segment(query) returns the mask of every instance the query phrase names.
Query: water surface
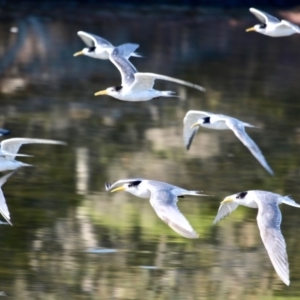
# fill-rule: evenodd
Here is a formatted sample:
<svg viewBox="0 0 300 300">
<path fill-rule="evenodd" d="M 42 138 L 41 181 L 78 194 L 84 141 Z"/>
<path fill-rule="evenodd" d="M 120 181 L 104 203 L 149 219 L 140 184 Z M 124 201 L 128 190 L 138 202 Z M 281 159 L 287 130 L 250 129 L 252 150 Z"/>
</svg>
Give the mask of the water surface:
<svg viewBox="0 0 300 300">
<path fill-rule="evenodd" d="M 128 10 L 91 12 L 93 19 L 85 12 L 60 17 L 30 16 L 0 21 L 1 91 L 0 125 L 12 131 L 12 137 L 33 137 L 65 140 L 68 146 L 38 145 L 25 145 L 21 153 L 33 154 L 35 158 L 22 158 L 23 162 L 33 163 L 35 167 L 21 169 L 5 184 L 4 189 L 14 227 L 1 225 L 0 270 L 0 290 L 15 299 L 294 299 L 300 298 L 299 210 L 283 206 L 282 230 L 286 240 L 291 272 L 291 285 L 287 288 L 275 273 L 260 238 L 256 222 L 256 210 L 241 207 L 216 226 L 211 226 L 219 204 L 225 196 L 248 189 L 261 189 L 291 196 L 300 203 L 299 173 L 300 169 L 299 148 L 300 144 L 299 103 L 300 61 L 298 36 L 277 39 L 243 32 L 256 21 L 249 13 L 207 11 L 200 9 L 189 13 L 178 10 Z M 120 83 L 119 73 L 110 62 L 71 56 L 84 47 L 76 33 L 79 29 L 101 35 L 117 45 L 126 42 L 140 43 L 139 52 L 145 57 L 131 59 L 139 71 L 159 73 L 191 81 L 207 88 L 205 93 L 166 82 L 157 82 L 157 88 L 176 91 L 180 98 L 158 99 L 142 103 L 127 103 L 107 97 L 93 97 L 94 92 Z M 200 190 L 215 197 L 186 197 L 179 202 L 179 207 L 201 237 L 196 240 L 188 240 L 178 235 L 158 218 L 148 201 L 124 193 L 108 194 L 103 183 L 129 177 L 142 177 L 165 181 L 192 190 Z M 189 153 L 184 150 L 182 139 L 182 119 L 189 109 L 227 114 L 257 126 L 246 130 L 258 144 L 276 175 L 272 178 L 230 131 L 199 130 Z M 17 34 L 9 31 L 14 25 L 20 30 Z"/>
</svg>

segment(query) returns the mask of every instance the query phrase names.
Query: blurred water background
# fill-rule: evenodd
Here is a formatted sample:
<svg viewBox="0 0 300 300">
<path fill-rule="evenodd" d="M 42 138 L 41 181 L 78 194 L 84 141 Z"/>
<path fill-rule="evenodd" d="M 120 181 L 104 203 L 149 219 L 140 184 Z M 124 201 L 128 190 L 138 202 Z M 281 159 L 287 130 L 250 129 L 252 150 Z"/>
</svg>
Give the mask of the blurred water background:
<svg viewBox="0 0 300 300">
<path fill-rule="evenodd" d="M 241 207 L 216 226 L 211 226 L 220 202 L 225 196 L 244 190 L 259 189 L 292 196 L 300 204 L 300 118 L 300 70 L 299 36 L 271 38 L 255 33 L 245 33 L 245 29 L 258 22 L 246 9 L 192 8 L 160 6 L 102 8 L 79 6 L 39 11 L 31 14 L 30 7 L 7 6 L 0 20 L 0 95 L 1 99 L 0 126 L 12 130 L 12 137 L 32 137 L 64 140 L 68 146 L 34 145 L 23 146 L 22 151 L 35 157 L 18 159 L 36 166 L 19 170 L 3 187 L 14 226 L 0 226 L 0 291 L 14 299 L 243 299 L 300 299 L 300 241 L 299 210 L 283 206 L 282 230 L 286 240 L 291 272 L 291 284 L 288 288 L 281 282 L 273 268 L 259 236 L 255 210 Z M 139 71 L 160 73 L 197 83 L 207 88 L 205 93 L 166 82 L 156 82 L 156 88 L 176 91 L 180 97 L 137 103 L 124 102 L 108 97 L 93 97 L 94 92 L 120 83 L 120 74 L 110 62 L 84 57 L 72 57 L 85 46 L 75 33 L 81 29 L 106 38 L 115 45 L 132 42 L 141 44 L 138 52 L 144 57 L 130 59 Z M 188 240 L 178 235 L 158 218 L 147 200 L 124 193 L 109 194 L 105 191 L 103 183 L 129 177 L 141 177 L 165 181 L 192 190 L 200 190 L 215 197 L 186 197 L 179 202 L 179 207 L 201 237 L 196 240 Z M 259 127 L 246 130 L 258 144 L 276 175 L 271 178 L 232 132 L 200 129 L 190 150 L 186 153 L 182 139 L 182 119 L 189 109 L 227 114 Z M 300 12 L 269 9 L 270 13 L 300 23 Z"/>
</svg>

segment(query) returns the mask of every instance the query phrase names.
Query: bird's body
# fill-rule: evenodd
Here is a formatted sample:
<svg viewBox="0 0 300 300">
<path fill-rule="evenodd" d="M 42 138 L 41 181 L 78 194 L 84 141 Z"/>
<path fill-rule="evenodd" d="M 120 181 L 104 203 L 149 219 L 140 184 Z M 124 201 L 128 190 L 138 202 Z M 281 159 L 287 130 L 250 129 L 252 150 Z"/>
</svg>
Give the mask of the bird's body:
<svg viewBox="0 0 300 300">
<path fill-rule="evenodd" d="M 273 175 L 273 171 L 269 166 L 260 150 L 253 140 L 249 137 L 245 130 L 245 127 L 256 127 L 252 125 L 241 121 L 235 118 L 230 117 L 225 115 L 217 114 L 201 111 L 192 111 L 188 111 L 183 121 L 184 125 L 183 136 L 185 145 L 188 151 L 194 138 L 200 126 L 210 129 L 221 130 L 232 130 L 237 137 L 249 150 L 253 155 L 259 162 L 269 173 Z"/>
<path fill-rule="evenodd" d="M 135 178 L 133 179 L 128 179 L 120 180 L 112 184 L 106 183 L 106 190 L 111 192 L 120 191 L 126 191 L 138 197 L 145 198 L 150 198 L 150 203 L 159 217 L 173 229 L 177 233 L 187 238 L 197 238 L 198 234 L 194 230 L 184 216 L 182 215 L 177 206 L 178 197 L 182 197 L 185 195 L 206 196 L 196 191 L 191 191 L 163 182 L 152 180 L 148 180 L 140 178 Z M 113 188 L 117 186 L 120 187 Z"/>
<path fill-rule="evenodd" d="M 249 28 L 246 30 L 247 32 L 251 31 L 255 31 L 268 36 L 274 37 L 278 37 L 289 36 L 298 33 L 299 35 L 300 31 L 300 28 L 296 25 L 290 22 L 285 20 L 281 20 L 281 21 L 274 17 L 266 13 L 254 8 L 249 8 L 250 12 L 254 14 L 257 19 L 262 22 L 262 24 L 256 25 L 253 27 Z"/>
<path fill-rule="evenodd" d="M 117 67 L 121 75 L 122 82 L 120 86 L 111 87 L 99 92 L 95 93 L 96 96 L 101 95 L 109 95 L 119 100 L 136 102 L 137 101 L 146 101 L 150 100 L 154 98 L 163 97 L 173 97 L 175 92 L 169 91 L 161 91 L 153 89 L 154 84 L 156 79 L 164 80 L 173 82 L 195 88 L 201 91 L 206 91 L 203 87 L 186 81 L 171 77 L 163 75 L 152 73 L 144 73 L 138 72 L 131 62 L 127 58 L 124 54 L 123 49 L 115 48 L 108 52 L 110 53 L 109 58 L 113 64 Z"/>
<path fill-rule="evenodd" d="M 214 221 L 214 224 L 232 212 L 240 205 L 253 208 L 258 208 L 257 221 L 261 237 L 273 265 L 278 275 L 286 285 L 290 285 L 289 274 L 289 266 L 287 257 L 285 240 L 281 232 L 280 226 L 282 217 L 280 210 L 278 206 L 283 203 L 295 207 L 300 207 L 294 200 L 287 196 L 282 196 L 278 194 L 266 191 L 253 190 L 239 193 L 226 197 L 221 203 L 216 217 Z"/>
<path fill-rule="evenodd" d="M 115 48 L 118 48 L 122 51 L 123 55 L 127 58 L 131 56 L 140 57 L 140 55 L 134 52 L 139 46 L 138 44 L 134 44 L 130 43 L 123 44 L 117 47 L 114 47 L 110 42 L 105 39 L 95 35 L 80 30 L 77 34 L 83 41 L 87 46 L 87 47 L 80 51 L 75 53 L 74 56 L 84 55 L 87 56 L 98 59 L 107 60 L 109 59 L 109 51 Z"/>
<path fill-rule="evenodd" d="M 8 139 L 1 141 L 0 146 L 1 146 L 0 153 L 0 172 L 10 170 L 14 170 L 24 166 L 31 166 L 31 165 L 15 160 L 16 155 L 17 156 L 29 156 L 31 155 L 22 154 L 18 154 L 19 148 L 24 144 L 50 144 L 65 145 L 65 143 L 60 141 L 50 140 L 45 139 L 25 138 L 10 138 L 12 139 Z"/>
</svg>

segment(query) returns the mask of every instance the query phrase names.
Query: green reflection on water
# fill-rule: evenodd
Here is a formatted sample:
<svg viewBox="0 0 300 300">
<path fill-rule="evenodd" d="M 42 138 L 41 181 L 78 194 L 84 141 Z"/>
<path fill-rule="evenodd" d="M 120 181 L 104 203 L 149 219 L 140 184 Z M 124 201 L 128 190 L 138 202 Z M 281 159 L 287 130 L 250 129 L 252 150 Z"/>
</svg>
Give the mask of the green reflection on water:
<svg viewBox="0 0 300 300">
<path fill-rule="evenodd" d="M 27 146 L 26 152 L 36 157 L 21 159 L 34 164 L 34 168 L 20 170 L 3 186 L 14 226 L 1 226 L 1 248 L 0 289 L 16 299 L 295 299 L 299 297 L 300 259 L 298 252 L 298 211 L 287 207 L 282 207 L 283 215 L 282 230 L 286 240 L 291 272 L 291 287 L 285 287 L 275 273 L 260 239 L 256 221 L 256 211 L 241 207 L 216 226 L 211 226 L 220 202 L 225 196 L 247 189 L 261 189 L 291 195 L 297 200 L 299 189 L 299 70 L 298 40 L 293 37 L 282 39 L 269 39 L 258 34 L 246 35 L 244 29 L 250 19 L 243 15 L 238 19 L 230 13 L 221 16 L 212 11 L 205 14 L 200 11 L 188 17 L 183 12 L 169 12 L 162 19 L 149 12 L 146 16 L 137 11 L 107 11 L 93 19 L 77 16 L 71 21 L 66 19 L 45 21 L 38 18 L 21 20 L 26 24 L 25 39 L 16 55 L 4 72 L 0 89 L 2 98 L 1 125 L 11 129 L 14 136 L 49 138 L 67 141 L 67 147 Z M 109 63 L 86 58 L 74 59 L 71 55 L 83 45 L 76 35 L 76 30 L 85 30 L 100 34 L 115 44 L 131 41 L 141 43 L 140 51 L 146 58 L 132 60 L 139 70 L 160 73 L 199 83 L 207 88 L 206 94 L 161 82 L 157 86 L 163 89 L 175 89 L 183 99 L 159 99 L 146 103 L 125 103 L 109 98 L 94 98 L 93 93 L 98 90 L 119 83 L 119 74 Z M 180 237 L 158 218 L 147 199 L 139 199 L 124 193 L 114 195 L 104 192 L 104 182 L 130 177 L 143 177 L 165 181 L 191 190 L 198 189 L 215 197 L 182 198 L 177 205 L 199 234 L 200 239 L 190 240 Z M 184 152 L 182 138 L 182 119 L 189 108 L 227 114 L 258 126 L 248 132 L 262 150 L 277 176 L 270 177 L 231 132 L 199 131 L 189 152 Z M 8 49 L 14 45 L 15 36 L 9 34 L 10 22 L 1 22 L 0 30 L 4 45 L 0 50 L 4 60 Z M 93 254 L 85 252 L 92 247 L 116 249 L 117 253 Z"/>
</svg>

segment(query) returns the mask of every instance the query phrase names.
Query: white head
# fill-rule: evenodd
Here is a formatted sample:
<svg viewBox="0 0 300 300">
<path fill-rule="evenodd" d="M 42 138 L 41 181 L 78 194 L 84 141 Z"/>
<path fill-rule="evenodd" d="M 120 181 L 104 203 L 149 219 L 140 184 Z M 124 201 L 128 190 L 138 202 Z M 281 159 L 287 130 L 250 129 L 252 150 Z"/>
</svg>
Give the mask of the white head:
<svg viewBox="0 0 300 300">
<path fill-rule="evenodd" d="M 100 91 L 95 93 L 94 95 L 97 96 L 105 95 L 109 95 L 113 97 L 118 98 L 118 96 L 119 96 L 121 92 L 123 87 L 121 86 L 117 86 L 113 87 L 110 87 L 105 90 Z"/>
<path fill-rule="evenodd" d="M 148 198 L 151 196 L 149 190 L 143 186 L 142 182 L 144 181 L 138 179 L 130 182 L 128 182 L 119 187 L 112 190 L 111 192 L 124 191 L 128 192 L 136 196 L 144 198 Z"/>
<path fill-rule="evenodd" d="M 266 24 L 258 24 L 250 28 L 246 29 L 246 32 L 255 31 L 261 33 L 265 33 L 266 31 Z"/>
<path fill-rule="evenodd" d="M 203 117 L 205 118 L 200 118 L 197 122 L 192 125 L 191 128 L 192 128 L 203 125 L 204 124 L 210 124 L 211 122 L 211 117 Z"/>
<path fill-rule="evenodd" d="M 226 197 L 221 203 L 222 204 L 224 204 L 232 202 L 248 207 L 254 208 L 258 208 L 257 202 L 254 200 L 258 198 L 257 197 L 256 192 L 258 191 L 253 190 L 251 191 L 246 191 L 240 192 L 230 196 Z"/>
<path fill-rule="evenodd" d="M 73 56 L 75 57 L 80 55 L 84 55 L 88 56 L 93 57 L 96 55 L 96 47 L 86 47 L 84 48 L 80 51 L 75 53 Z"/>
</svg>

